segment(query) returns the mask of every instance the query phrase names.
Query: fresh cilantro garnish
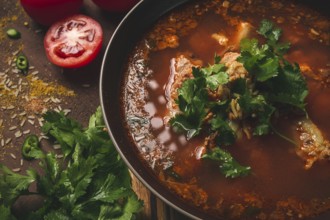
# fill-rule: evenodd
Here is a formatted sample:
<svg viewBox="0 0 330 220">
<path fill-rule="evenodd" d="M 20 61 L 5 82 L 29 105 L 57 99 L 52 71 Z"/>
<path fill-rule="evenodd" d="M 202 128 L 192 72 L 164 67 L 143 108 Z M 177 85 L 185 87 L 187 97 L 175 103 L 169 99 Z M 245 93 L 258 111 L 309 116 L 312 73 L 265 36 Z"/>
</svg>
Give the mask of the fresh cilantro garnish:
<svg viewBox="0 0 330 220">
<path fill-rule="evenodd" d="M 279 42 L 282 33 L 281 29 L 274 27 L 273 23 L 267 20 L 263 20 L 260 25 L 258 33 L 265 37 L 267 41 L 267 43 L 260 46 L 258 40 L 254 39 L 244 39 L 241 43 L 241 55 L 237 60 L 243 63 L 248 72 L 252 75 L 257 91 L 263 94 L 263 95 L 267 100 L 268 105 L 274 106 L 276 108 L 284 107 L 285 108 L 289 108 L 293 107 L 305 111 L 305 99 L 308 93 L 307 85 L 300 71 L 299 65 L 290 63 L 283 57 L 284 53 L 290 48 L 290 43 L 283 43 Z"/>
<path fill-rule="evenodd" d="M 282 43 L 283 42 L 277 42 L 279 41 L 282 34 L 282 30 L 280 28 L 274 27 L 274 25 L 271 21 L 267 20 L 262 20 L 259 28 L 258 33 L 260 34 L 267 39 L 267 44 L 273 48 L 274 53 L 275 53 L 281 56 L 285 54 L 289 49 L 290 47 L 290 43 L 286 42 Z"/>
<path fill-rule="evenodd" d="M 48 112 L 44 115 L 45 123 L 42 130 L 61 145 L 64 155 L 66 156 L 65 161 L 57 159 L 53 152 L 45 153 L 39 148 L 31 148 L 33 154 L 38 156 L 40 166 L 43 170 L 42 174 L 39 174 L 33 169 L 28 170 L 26 175 L 16 174 L 3 165 L 0 166 L 0 219 L 16 219 L 11 213 L 10 209 L 14 202 L 22 195 L 36 194 L 44 197 L 44 205 L 38 210 L 27 215 L 26 219 L 126 219 L 134 219 L 134 215 L 141 209 L 142 203 L 131 189 L 131 180 L 129 172 L 127 168 L 117 152 L 105 128 L 100 107 L 95 114 L 91 116 L 88 127 L 84 129 L 79 123 L 66 117 L 62 113 Z M 30 192 L 29 187 L 33 182 L 37 182 L 37 192 Z"/>
<path fill-rule="evenodd" d="M 170 123 L 176 130 L 186 132 L 188 139 L 198 135 L 203 131 L 214 137 L 215 144 L 219 147 L 232 145 L 236 140 L 236 132 L 233 125 L 240 126 L 247 123 L 252 130 L 252 134 L 258 136 L 269 134 L 274 128 L 271 122 L 274 115 L 279 116 L 289 112 L 305 112 L 305 99 L 308 93 L 307 85 L 300 71 L 299 65 L 290 63 L 282 56 L 290 49 L 290 43 L 284 43 L 280 42 L 282 30 L 274 26 L 273 22 L 263 19 L 257 32 L 266 39 L 266 43 L 261 45 L 257 39 L 243 39 L 240 44 L 240 56 L 236 59 L 243 64 L 248 73 L 248 76 L 236 78 L 235 80 L 229 80 L 226 66 L 220 63 L 221 60 L 219 56 L 215 56 L 214 60 L 214 64 L 206 67 L 197 68 L 193 67 L 192 71 L 193 77 L 185 80 L 182 85 L 178 90 L 178 97 L 177 101 L 180 112 L 170 119 Z M 213 159 L 225 164 L 221 166 L 221 170 L 226 176 L 237 177 L 244 173 L 235 168 L 238 164 L 231 159 L 229 153 L 222 150 L 216 150 L 204 158 Z M 216 100 L 210 97 L 210 93 L 215 94 L 226 90 L 226 94 L 222 95 Z M 280 134 L 276 130 L 275 134 Z M 225 163 L 225 161 L 230 161 L 230 163 Z"/>
<path fill-rule="evenodd" d="M 225 177 L 235 178 L 248 175 L 251 171 L 250 167 L 241 166 L 230 154 L 230 153 L 218 147 L 211 150 L 205 154 L 203 156 L 204 159 L 209 159 L 216 162 L 220 163 L 219 167 L 221 172 L 225 175 Z"/>
<path fill-rule="evenodd" d="M 187 131 L 187 138 L 189 139 L 199 134 L 201 130 L 202 123 L 207 113 L 207 105 L 206 107 L 208 96 L 206 86 L 206 80 L 198 69 L 194 67 L 193 72 L 195 78 L 190 79 L 183 82 L 182 87 L 178 91 L 178 99 L 177 101 L 179 108 L 183 110 L 182 113 L 178 114 L 170 120 L 171 125 L 176 129 L 180 131 Z"/>
</svg>

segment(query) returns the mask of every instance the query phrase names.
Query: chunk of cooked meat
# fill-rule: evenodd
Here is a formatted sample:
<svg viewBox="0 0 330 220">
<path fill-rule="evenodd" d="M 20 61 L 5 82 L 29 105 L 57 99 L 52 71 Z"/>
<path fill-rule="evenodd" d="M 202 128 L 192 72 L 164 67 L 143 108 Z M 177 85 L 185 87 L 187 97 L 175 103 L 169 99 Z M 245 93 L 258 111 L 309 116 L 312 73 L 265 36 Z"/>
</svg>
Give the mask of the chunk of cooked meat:
<svg viewBox="0 0 330 220">
<path fill-rule="evenodd" d="M 220 33 L 214 33 L 210 36 L 214 39 L 217 40 L 220 45 L 223 46 L 227 46 L 229 40 L 224 34 Z"/>
<path fill-rule="evenodd" d="M 170 75 L 167 83 L 165 89 L 165 95 L 167 102 L 167 108 L 169 112 L 169 116 L 170 118 L 174 116 L 179 110 L 177 105 L 175 101 L 178 97 L 178 88 L 180 88 L 182 84 L 185 80 L 190 78 L 193 76 L 192 73 L 192 67 L 195 67 L 202 66 L 202 61 L 200 60 L 195 60 L 190 58 L 189 59 L 187 55 L 180 54 L 178 57 L 171 59 L 170 68 Z M 164 120 L 167 121 L 167 119 Z"/>
<path fill-rule="evenodd" d="M 234 37 L 234 42 L 233 44 L 236 49 L 239 47 L 240 43 L 241 40 L 249 36 L 250 31 L 251 33 L 252 25 L 250 23 L 246 22 L 242 22 L 238 25 L 236 35 Z"/>
<path fill-rule="evenodd" d="M 222 32 L 214 33 L 210 36 L 214 39 L 222 46 L 225 46 L 229 48 L 227 49 L 233 49 L 235 50 L 239 48 L 240 42 L 243 39 L 247 37 L 248 37 L 249 33 L 251 32 L 252 26 L 250 23 L 246 22 L 240 22 L 237 26 L 235 31 L 230 39 L 223 33 Z"/>
<path fill-rule="evenodd" d="M 165 89 L 165 95 L 167 102 L 168 115 L 164 119 L 165 123 L 167 123 L 169 119 L 175 116 L 175 114 L 179 112 L 179 108 L 175 101 L 178 97 L 178 90 L 182 85 L 183 82 L 188 79 L 193 77 L 192 72 L 192 67 L 198 67 L 202 66 L 202 62 L 203 61 L 189 58 L 189 56 L 181 54 L 177 57 L 172 59 L 170 65 L 170 75 L 167 83 Z M 224 54 L 220 62 L 227 67 L 226 71 L 229 76 L 229 81 L 233 81 L 239 78 L 248 78 L 248 73 L 244 67 L 243 64 L 235 60 L 241 55 L 238 53 L 232 52 L 228 52 Z M 209 93 L 210 98 L 215 99 L 221 100 L 225 96 L 229 95 L 230 91 L 226 85 L 221 85 L 217 90 L 213 91 L 210 90 Z M 237 119 L 241 115 L 234 114 Z"/>
<path fill-rule="evenodd" d="M 297 153 L 300 157 L 306 161 L 305 168 L 306 169 L 307 169 L 311 168 L 314 163 L 315 162 L 321 160 L 329 159 L 330 161 L 330 142 L 324 138 L 321 132 L 313 122 L 307 119 L 299 123 L 298 131 L 299 133 L 299 145 L 297 149 Z"/>
<path fill-rule="evenodd" d="M 229 76 L 229 81 L 233 81 L 239 78 L 246 78 L 248 77 L 248 73 L 246 69 L 244 68 L 243 64 L 239 62 L 236 60 L 240 55 L 240 53 L 232 52 L 229 52 L 225 53 L 220 62 L 220 63 L 224 64 L 227 68 L 227 72 Z"/>
</svg>

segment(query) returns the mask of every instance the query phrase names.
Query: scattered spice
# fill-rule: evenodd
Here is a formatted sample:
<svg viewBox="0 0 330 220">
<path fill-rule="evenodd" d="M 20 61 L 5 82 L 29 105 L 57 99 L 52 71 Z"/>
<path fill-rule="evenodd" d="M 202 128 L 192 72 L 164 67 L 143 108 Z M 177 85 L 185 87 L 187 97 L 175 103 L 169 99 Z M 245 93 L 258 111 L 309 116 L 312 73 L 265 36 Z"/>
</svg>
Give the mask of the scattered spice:
<svg viewBox="0 0 330 220">
<path fill-rule="evenodd" d="M 27 59 L 20 59 L 22 62 L 17 65 L 19 55 L 24 48 L 18 45 L 19 48 L 10 54 L 3 63 L 0 70 L 0 118 L 4 118 L 0 120 L 0 160 L 12 155 L 9 154 L 19 155 L 21 150 L 17 148 L 17 146 L 23 138 L 32 133 L 36 133 L 39 127 L 43 125 L 43 121 L 39 120 L 44 112 L 45 112 L 49 109 L 56 109 L 61 110 L 62 97 L 74 96 L 75 92 L 55 82 L 44 82 L 39 75 L 39 71 L 33 66 L 26 66 L 26 75 L 18 74 L 22 71 L 18 68 L 20 67 L 24 70 Z M 65 113 L 68 114 L 72 110 L 63 108 Z M 37 134 L 39 135 L 38 139 L 45 139 L 38 131 Z M 18 160 L 17 166 L 21 166 L 20 165 Z M 20 173 L 20 170 L 15 171 Z"/>
<path fill-rule="evenodd" d="M 73 96 L 76 94 L 71 90 L 70 90 L 63 86 L 52 82 L 51 83 L 47 83 L 33 76 L 28 76 L 27 79 L 29 81 L 30 85 L 30 96 L 33 97 L 44 97 L 48 96 L 52 97 L 56 95 L 69 96 Z M 58 100 L 54 99 L 56 103 L 56 101 Z"/>
</svg>

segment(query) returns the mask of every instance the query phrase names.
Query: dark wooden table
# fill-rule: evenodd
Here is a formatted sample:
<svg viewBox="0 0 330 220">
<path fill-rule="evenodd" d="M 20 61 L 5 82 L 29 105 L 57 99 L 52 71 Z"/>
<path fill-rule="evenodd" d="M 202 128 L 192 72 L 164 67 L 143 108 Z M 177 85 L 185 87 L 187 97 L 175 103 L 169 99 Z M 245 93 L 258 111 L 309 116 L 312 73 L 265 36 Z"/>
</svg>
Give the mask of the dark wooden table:
<svg viewBox="0 0 330 220">
<path fill-rule="evenodd" d="M 104 34 L 104 40 L 102 50 L 97 59 L 87 66 L 79 69 L 63 69 L 50 64 L 46 57 L 43 46 L 43 38 L 48 28 L 39 25 L 30 19 L 25 13 L 18 0 L 0 0 L 0 83 L 2 79 L 2 87 L 6 84 L 10 89 L 11 96 L 5 95 L 0 95 L 0 163 L 5 164 L 17 172 L 23 172 L 29 166 L 35 165 L 21 160 L 20 146 L 27 135 L 32 133 L 40 135 L 40 121 L 42 109 L 55 109 L 67 111 L 70 117 L 79 121 L 86 125 L 90 116 L 100 104 L 99 99 L 99 79 L 102 59 L 104 52 L 109 40 L 115 29 L 124 15 L 122 14 L 114 14 L 105 12 L 96 7 L 91 1 L 85 1 L 84 6 L 81 10 L 81 13 L 88 15 L 100 22 L 103 28 Z M 145 203 L 144 210 L 140 217 L 142 219 L 188 219 L 167 206 L 153 195 L 137 179 L 133 177 L 133 185 L 136 192 Z M 13 59 L 18 53 L 22 53 L 28 57 L 31 68 L 28 75 L 26 76 L 16 72 L 13 66 Z M 17 40 L 9 39 L 6 35 L 6 30 L 10 28 L 16 28 L 21 34 L 21 38 Z M 34 90 L 29 87 L 33 81 L 38 82 L 39 88 L 38 93 L 32 94 Z M 34 204 L 21 204 L 22 209 L 27 208 Z M 46 90 L 48 84 L 56 90 L 52 91 Z M 4 93 L 0 85 L 0 92 Z M 58 89 L 62 93 L 57 93 Z"/>
</svg>

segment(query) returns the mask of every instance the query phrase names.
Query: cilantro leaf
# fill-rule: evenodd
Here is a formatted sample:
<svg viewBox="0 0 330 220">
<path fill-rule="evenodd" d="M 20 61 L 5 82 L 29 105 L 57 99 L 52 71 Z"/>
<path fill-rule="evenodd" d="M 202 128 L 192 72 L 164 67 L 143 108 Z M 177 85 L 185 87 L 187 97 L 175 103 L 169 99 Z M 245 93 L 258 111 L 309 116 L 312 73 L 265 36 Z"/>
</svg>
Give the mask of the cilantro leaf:
<svg viewBox="0 0 330 220">
<path fill-rule="evenodd" d="M 221 172 L 225 175 L 225 177 L 235 178 L 248 175 L 250 173 L 251 169 L 250 167 L 246 167 L 241 165 L 226 151 L 218 147 L 216 147 L 211 150 L 202 156 L 203 159 L 209 159 L 220 163 L 219 167 Z"/>
<path fill-rule="evenodd" d="M 206 105 L 208 97 L 206 87 L 206 81 L 203 77 L 198 77 L 193 79 L 188 79 L 183 82 L 182 87 L 178 89 L 178 98 L 177 102 L 181 113 L 177 113 L 175 117 L 171 118 L 170 123 L 173 127 L 179 131 L 187 131 L 187 138 L 189 139 L 199 134 L 202 124 L 203 120 L 207 113 L 206 109 Z"/>
<path fill-rule="evenodd" d="M 263 45 L 259 48 L 258 40 L 254 39 L 243 39 L 241 42 L 241 56 L 237 58 L 238 61 L 243 63 L 247 71 L 255 77 L 257 81 L 263 82 L 278 75 L 279 60 L 276 55 L 272 54 L 271 49 L 268 45 Z"/>
<path fill-rule="evenodd" d="M 223 120 L 223 119 L 220 115 L 217 116 L 211 120 L 210 125 L 211 123 L 211 128 L 212 130 L 217 132 L 218 134 L 216 137 L 216 143 L 220 146 L 225 145 L 223 146 L 228 146 L 233 144 L 235 142 L 236 138 L 235 132 L 232 129 L 229 125 L 227 121 Z"/>
<path fill-rule="evenodd" d="M 193 78 L 186 80 L 178 90 L 179 95 L 177 102 L 179 107 L 180 113 L 170 120 L 171 125 L 177 130 L 186 132 L 188 139 L 201 133 L 203 129 L 208 131 L 218 146 L 228 146 L 233 144 L 236 139 L 236 132 L 232 129 L 233 125 L 247 124 L 252 127 L 253 135 L 260 136 L 268 134 L 272 131 L 278 134 L 272 125 L 272 118 L 280 116 L 290 111 L 298 109 L 302 112 L 305 112 L 305 102 L 308 92 L 307 85 L 302 75 L 298 64 L 292 64 L 287 61 L 283 55 L 290 49 L 290 43 L 279 42 L 283 31 L 274 25 L 271 21 L 263 20 L 257 32 L 266 39 L 266 43 L 262 44 L 256 39 L 243 39 L 240 43 L 240 55 L 236 60 L 242 63 L 248 73 L 247 77 L 229 80 L 226 67 L 220 63 L 221 59 L 216 55 L 214 59 L 214 64 L 199 68 L 192 67 Z M 236 176 L 232 168 L 234 163 L 229 153 L 221 150 L 216 150 L 213 156 L 204 156 L 211 157 L 221 162 L 230 161 L 230 163 L 225 163 L 221 167 L 226 176 Z"/>
<path fill-rule="evenodd" d="M 0 206 L 0 219 L 5 220 L 16 220 L 15 215 L 14 217 L 11 213 L 11 211 L 10 207 L 6 206 L 2 204 Z"/>
<path fill-rule="evenodd" d="M 69 220 L 71 219 L 70 216 L 68 216 L 64 210 L 58 210 L 56 211 L 52 211 L 44 216 L 44 220 Z"/>
<path fill-rule="evenodd" d="M 275 109 L 271 104 L 267 103 L 264 96 L 260 95 L 253 96 L 252 94 L 247 91 L 239 98 L 238 102 L 244 113 L 246 118 L 254 118 L 255 123 L 256 122 L 253 134 L 259 136 L 264 135 L 269 133 L 271 128 L 271 118 L 275 110 Z"/>
<path fill-rule="evenodd" d="M 78 130 L 78 131 L 82 130 L 82 129 L 81 125 L 77 122 L 73 120 L 66 117 L 63 113 L 60 113 L 49 111 L 44 114 L 44 118 L 46 122 L 42 128 L 42 130 L 44 133 L 54 137 L 58 142 L 60 144 L 65 157 L 69 156 L 72 152 L 72 150 L 74 147 L 76 143 L 76 138 L 75 131 Z"/>
<path fill-rule="evenodd" d="M 177 114 L 172 118 L 170 119 L 170 123 L 173 128 L 178 131 L 185 131 L 187 134 L 187 138 L 188 140 L 195 136 L 199 134 L 202 128 L 203 122 L 208 112 L 208 109 L 214 105 L 209 102 L 208 91 L 209 89 L 214 91 L 221 85 L 228 83 L 229 79 L 228 74 L 224 72 L 226 68 L 224 64 L 220 64 L 220 57 L 215 56 L 215 64 L 204 68 L 199 68 L 193 67 L 192 71 L 194 78 L 186 79 L 178 90 L 178 98 L 176 101 L 178 105 L 181 112 Z"/>
<path fill-rule="evenodd" d="M 209 88 L 214 91 L 215 90 L 221 85 L 228 83 L 229 79 L 228 74 L 224 72 L 219 72 L 217 73 L 206 77 L 206 82 Z"/>
<path fill-rule="evenodd" d="M 0 201 L 4 201 L 3 202 L 4 205 L 9 206 L 23 193 L 27 193 L 29 187 L 32 183 L 36 181 L 37 176 L 36 171 L 32 170 L 32 169 L 27 171 L 27 176 L 16 173 L 12 171 L 4 165 L 0 164 Z"/>
<path fill-rule="evenodd" d="M 259 28 L 257 32 L 263 36 L 270 41 L 275 42 L 277 42 L 279 39 L 282 33 L 282 30 L 273 26 L 275 25 L 270 21 L 265 19 L 261 21 Z"/>
<path fill-rule="evenodd" d="M 269 99 L 274 102 L 284 105 L 292 106 L 305 111 L 305 99 L 308 94 L 308 90 L 306 82 L 301 74 L 300 69 L 298 64 L 292 65 L 288 62 L 284 62 L 283 68 L 281 70 L 280 74 L 277 78 L 272 80 L 266 84 L 267 88 L 269 91 Z"/>
<path fill-rule="evenodd" d="M 38 194 L 43 197 L 45 202 L 41 208 L 34 212 L 29 213 L 25 218 L 30 219 L 123 219 L 134 219 L 135 215 L 142 207 L 142 203 L 131 188 L 131 179 L 128 169 L 116 150 L 108 134 L 105 129 L 101 108 L 98 108 L 95 113 L 90 118 L 88 127 L 84 128 L 77 122 L 68 118 L 62 113 L 52 112 L 48 112 L 44 115 L 45 121 L 43 131 L 54 138 L 56 142 L 61 144 L 62 149 L 66 156 L 65 161 L 60 159 L 52 152 L 44 153 L 39 149 L 43 156 L 37 157 L 40 161 L 39 165 L 43 169 L 42 174 L 37 174 L 36 171 L 28 170 L 25 176 L 13 172 L 3 165 L 0 166 L 0 200 L 5 206 L 0 206 L 0 212 L 3 208 L 3 216 L 7 216 L 8 210 L 6 207 L 11 207 L 19 196 L 25 194 L 30 194 L 29 187 L 32 182 L 37 182 L 37 191 L 32 194 Z"/>
<path fill-rule="evenodd" d="M 288 51 L 290 47 L 290 43 L 278 43 L 279 40 L 282 34 L 282 30 L 280 28 L 274 27 L 274 25 L 271 21 L 267 20 L 262 20 L 259 28 L 258 33 L 265 37 L 268 41 L 266 43 L 272 47 L 275 53 L 282 56 L 283 55 Z"/>
</svg>

